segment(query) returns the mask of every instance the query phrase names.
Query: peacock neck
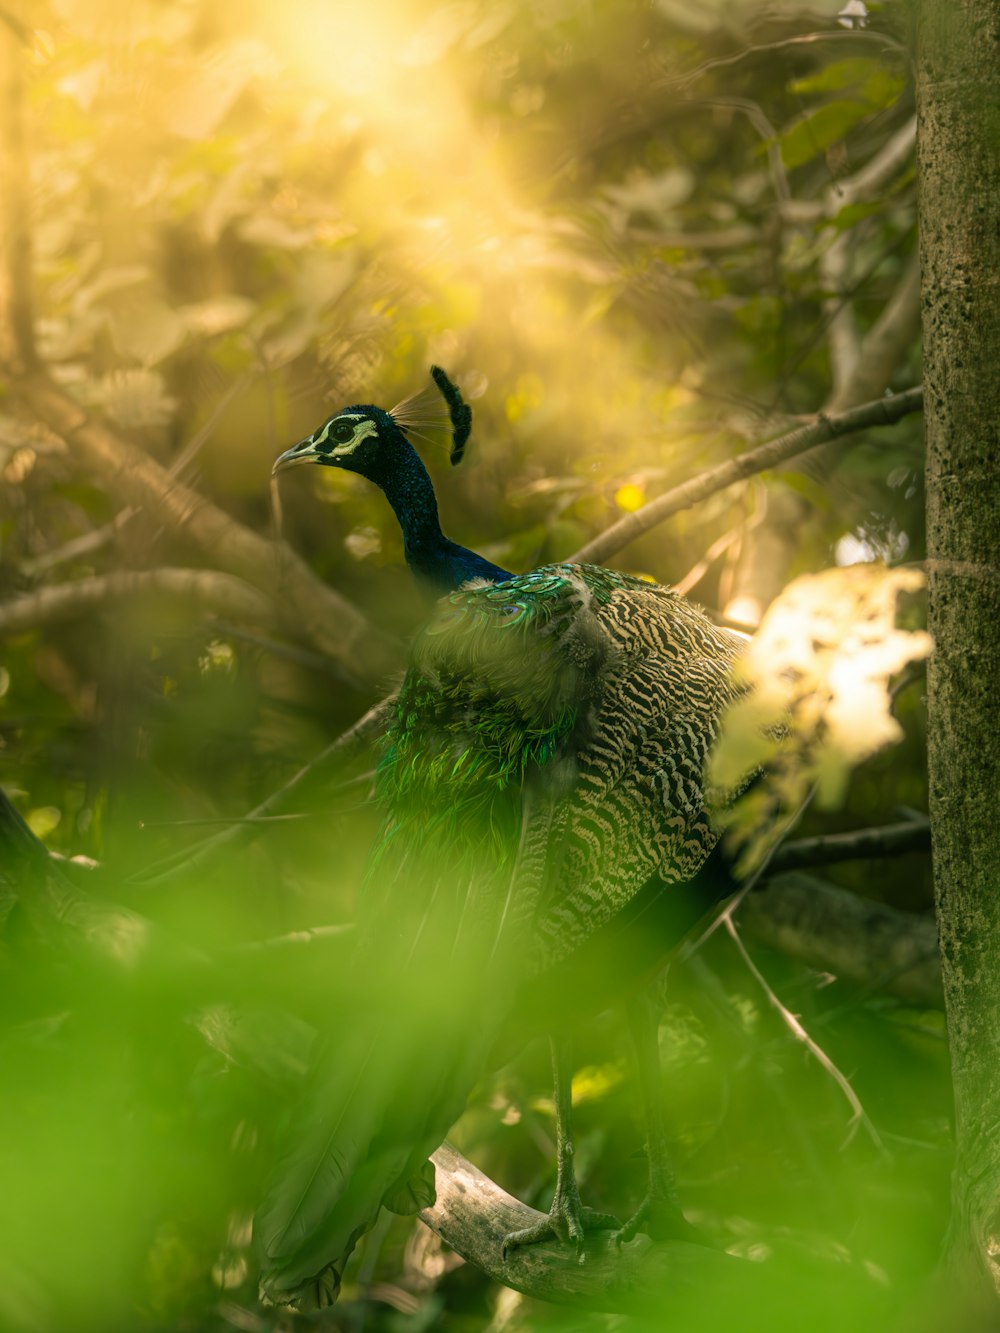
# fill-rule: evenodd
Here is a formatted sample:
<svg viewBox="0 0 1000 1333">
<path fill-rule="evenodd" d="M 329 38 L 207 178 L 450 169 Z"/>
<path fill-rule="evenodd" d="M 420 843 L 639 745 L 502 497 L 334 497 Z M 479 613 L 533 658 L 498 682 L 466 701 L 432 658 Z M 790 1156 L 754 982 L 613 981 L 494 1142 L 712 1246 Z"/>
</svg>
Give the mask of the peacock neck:
<svg viewBox="0 0 1000 1333">
<path fill-rule="evenodd" d="M 431 479 L 418 455 L 407 442 L 406 449 L 401 451 L 391 472 L 379 481 L 386 497 L 394 511 L 401 527 L 407 559 L 412 564 L 411 552 L 430 554 L 443 547 L 446 541 L 440 526 L 436 499 Z"/>
<path fill-rule="evenodd" d="M 407 441 L 406 448 L 398 451 L 391 473 L 373 479 L 380 485 L 400 524 L 407 564 L 425 590 L 434 597 L 453 591 L 474 578 L 497 582 L 512 578 L 511 574 L 447 538 L 441 530 L 433 485 L 424 465 Z"/>
</svg>

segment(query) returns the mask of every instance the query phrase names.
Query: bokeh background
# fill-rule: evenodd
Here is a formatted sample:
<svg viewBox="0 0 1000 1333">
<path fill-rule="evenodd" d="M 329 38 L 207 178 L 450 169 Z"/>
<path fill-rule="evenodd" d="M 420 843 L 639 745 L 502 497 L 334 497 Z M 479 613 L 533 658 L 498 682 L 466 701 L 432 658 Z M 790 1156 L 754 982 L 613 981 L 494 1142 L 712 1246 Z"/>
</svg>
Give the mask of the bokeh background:
<svg viewBox="0 0 1000 1333">
<path fill-rule="evenodd" d="M 284 1329 L 290 1315 L 257 1307 L 249 1220 L 316 1025 L 351 1023 L 351 997 L 338 984 L 366 852 L 379 820 L 370 797 L 371 745 L 312 775 L 279 820 L 236 825 L 390 689 L 421 615 L 389 507 L 362 479 L 320 468 L 289 473 L 275 510 L 268 478 L 274 457 L 344 404 L 392 404 L 423 386 L 433 361 L 454 373 L 476 416 L 466 462 L 451 470 L 444 434 L 421 442 L 449 535 L 515 571 L 563 557 L 656 494 L 825 408 L 842 408 L 918 382 L 912 86 L 904 7 L 875 5 L 864 28 L 833 5 L 583 0 L 329 1 L 44 0 L 5 14 L 7 225 L 30 240 L 30 259 L 7 282 L 31 296 L 38 361 L 60 390 L 163 468 L 160 505 L 136 504 L 124 469 L 22 407 L 12 378 L 0 407 L 0 782 L 51 850 L 97 863 L 64 865 L 78 898 L 35 908 L 2 897 L 0 1328 Z M 684 1203 L 749 1258 L 791 1254 L 844 1271 L 842 1316 L 882 1329 L 931 1268 L 946 1214 L 950 1101 L 942 1017 L 936 1005 L 902 1000 L 885 974 L 859 984 L 758 946 L 756 965 L 850 1080 L 876 1133 L 855 1122 L 839 1087 L 790 1033 L 722 932 L 669 974 L 661 1032 L 671 1131 Z M 616 567 L 679 585 L 710 610 L 753 629 L 764 604 L 797 574 L 861 560 L 920 560 L 923 550 L 920 422 L 856 437 L 839 455 L 761 475 L 674 517 L 614 557 Z M 414 1222 L 386 1218 L 358 1251 L 341 1303 L 318 1327 L 366 1330 L 616 1328 L 635 1325 L 535 1303 L 490 1283 Z M 590 1204 L 626 1215 L 643 1189 L 642 1131 L 620 1015 L 594 1021 L 576 1085 L 579 1172 Z M 547 1053 L 540 1042 L 476 1088 L 455 1139 L 476 1162 L 523 1200 L 546 1208 L 554 1176 Z M 922 684 L 917 670 L 894 699 L 903 739 L 854 770 L 833 808 L 806 814 L 803 834 L 882 824 L 925 809 Z M 92 581 L 127 571 L 232 569 L 225 545 L 189 540 L 190 504 L 169 505 L 190 488 L 268 543 L 255 580 L 272 609 L 145 584 L 139 594 Z M 336 652 L 282 599 L 283 540 L 365 616 L 380 649 Z M 914 854 L 824 870 L 840 887 L 918 915 L 931 910 L 929 860 Z M 207 836 L 236 828 L 224 853 L 191 862 Z M 773 1327 L 796 1327 L 802 1281 Z"/>
</svg>

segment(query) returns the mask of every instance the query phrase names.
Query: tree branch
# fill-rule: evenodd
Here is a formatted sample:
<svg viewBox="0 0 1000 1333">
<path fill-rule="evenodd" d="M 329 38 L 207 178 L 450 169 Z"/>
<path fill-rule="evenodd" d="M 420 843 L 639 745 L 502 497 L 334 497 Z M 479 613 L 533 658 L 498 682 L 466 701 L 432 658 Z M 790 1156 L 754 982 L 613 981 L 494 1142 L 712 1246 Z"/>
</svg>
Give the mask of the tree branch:
<svg viewBox="0 0 1000 1333">
<path fill-rule="evenodd" d="M 98 528 L 80 535 L 61 546 L 33 557 L 22 559 L 20 565 L 25 574 L 32 579 L 60 564 L 94 552 L 113 540 L 136 513 L 130 506 L 126 506 L 112 520 Z M 230 404 L 250 384 L 250 377 L 246 375 L 230 385 L 188 443 L 171 462 L 166 472 L 167 477 L 176 479 L 195 458 L 214 431 L 220 419 Z"/>
<path fill-rule="evenodd" d="M 737 587 L 723 609 L 725 616 L 754 625 L 782 587 L 811 506 L 800 494 L 779 491 L 769 498 L 769 523 L 750 539 L 740 563 Z M 861 342 L 851 370 L 832 393 L 823 412 L 839 412 L 886 385 L 916 332 L 919 320 L 919 269 L 915 258 L 908 263 L 889 301 Z M 829 443 L 818 442 L 802 453 L 799 466 L 818 479 L 826 479 L 838 463 L 843 450 Z"/>
<path fill-rule="evenodd" d="M 504 1235 L 540 1221 L 544 1215 L 513 1198 L 446 1142 L 431 1156 L 436 1170 L 436 1203 L 420 1213 L 421 1219 L 455 1251 L 499 1282 L 538 1299 L 604 1312 L 635 1312 L 655 1308 L 662 1313 L 672 1305 L 684 1307 L 695 1293 L 702 1304 L 718 1285 L 737 1283 L 760 1296 L 759 1287 L 769 1282 L 760 1267 L 709 1248 L 681 1242 L 657 1245 L 643 1235 L 619 1249 L 609 1232 L 588 1236 L 581 1261 L 572 1246 L 553 1241 L 514 1249 L 502 1260 L 501 1249 Z"/>
<path fill-rule="evenodd" d="M 829 412 L 845 408 L 877 391 L 878 385 L 886 383 L 899 355 L 893 357 L 888 373 L 881 374 L 868 366 L 868 356 L 872 350 L 870 333 L 863 341 L 858 337 L 851 300 L 850 279 L 856 239 L 847 229 L 835 233 L 820 262 L 824 286 L 831 294 L 823 304 L 829 318 L 828 329 L 833 390 L 827 405 Z M 915 115 L 890 138 L 868 163 L 852 176 L 833 183 L 826 193 L 823 210 L 831 221 L 847 205 L 873 197 L 913 154 L 916 138 L 916 119 Z M 858 382 L 864 380 L 864 389 Z"/>
<path fill-rule="evenodd" d="M 858 336 L 851 300 L 850 272 L 855 238 L 849 229 L 836 234 L 820 261 L 825 288 L 835 295 L 823 303 L 827 313 L 832 387 L 823 411 L 836 414 L 876 395 L 888 383 L 917 332 L 919 319 L 919 276 L 915 257 L 910 261 L 880 315 L 863 337 Z M 810 513 L 810 504 L 798 494 L 778 493 L 772 499 L 769 525 L 750 539 L 739 563 L 736 585 L 723 611 L 729 616 L 754 624 L 780 590 L 798 543 L 800 530 Z M 824 216 L 831 221 L 844 206 L 874 196 L 911 156 L 915 139 L 915 117 L 898 129 L 874 157 L 853 175 L 833 184 L 820 202 L 808 210 L 799 206 L 789 221 L 818 224 Z M 821 444 L 802 458 L 800 465 L 818 478 L 829 476 L 841 455 L 841 450 Z"/>
<path fill-rule="evenodd" d="M 831 186 L 828 197 L 827 210 L 831 215 L 846 204 L 868 199 L 883 188 L 886 184 L 905 164 L 915 150 L 917 126 L 915 114 L 890 137 L 879 151 L 858 171 Z"/>
<path fill-rule="evenodd" d="M 573 561 L 599 563 L 670 516 L 739 481 L 775 466 L 824 443 L 876 426 L 890 425 L 922 407 L 923 390 L 918 386 L 901 393 L 874 400 L 837 415 L 818 414 L 814 420 L 772 441 L 737 456 L 673 488 L 615 523 L 567 559 Z"/>
<path fill-rule="evenodd" d="M 112 601 L 143 594 L 157 593 L 194 600 L 215 611 L 254 621 L 271 621 L 275 616 L 273 604 L 264 594 L 235 576 L 215 571 L 191 569 L 163 568 L 154 570 L 116 572 L 43 588 L 0 605 L 0 636 L 11 636 L 45 625 L 89 614 Z"/>
<path fill-rule="evenodd" d="M 829 412 L 844 411 L 858 401 L 878 392 L 879 387 L 888 383 L 892 374 L 919 328 L 920 277 L 917 257 L 913 256 L 907 263 L 890 297 L 874 323 L 860 342 L 855 365 L 829 399 L 825 409 Z M 813 457 L 823 457 L 828 470 L 837 459 L 836 452 L 821 446 Z"/>
<path fill-rule="evenodd" d="M 754 941 L 871 990 L 886 989 L 910 1003 L 937 1008 L 942 1007 L 941 974 L 935 922 L 862 897 L 799 872 L 777 876 L 747 896 L 737 909 L 740 925 Z"/>
<path fill-rule="evenodd" d="M 795 840 L 784 844 L 776 850 L 768 868 L 775 873 L 799 868 L 849 860 L 894 855 L 914 851 L 930 851 L 930 825 L 927 819 L 911 819 L 901 823 Z"/>
<path fill-rule="evenodd" d="M 129 505 L 143 508 L 149 517 L 190 542 L 225 569 L 271 595 L 288 629 L 307 639 L 341 665 L 349 677 L 368 689 L 371 679 L 384 675 L 396 662 L 397 654 L 389 637 L 374 629 L 353 605 L 321 581 L 286 545 L 272 542 L 251 531 L 190 488 L 170 478 L 161 466 L 91 417 L 77 403 L 41 372 L 14 383 L 13 388 L 26 405 L 67 443 L 113 496 Z"/>
</svg>

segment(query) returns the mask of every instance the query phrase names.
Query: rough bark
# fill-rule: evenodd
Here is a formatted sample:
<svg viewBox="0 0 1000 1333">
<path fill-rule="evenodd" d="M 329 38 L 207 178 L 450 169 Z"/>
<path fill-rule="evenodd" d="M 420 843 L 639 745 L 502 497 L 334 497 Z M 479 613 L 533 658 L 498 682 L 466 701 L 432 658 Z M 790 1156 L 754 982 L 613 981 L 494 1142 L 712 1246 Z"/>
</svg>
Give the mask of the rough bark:
<svg viewBox="0 0 1000 1333">
<path fill-rule="evenodd" d="M 937 645 L 928 672 L 930 812 L 945 1001 L 952 1058 L 956 1121 L 956 1157 L 949 1253 L 954 1288 L 980 1302 L 965 1328 L 1000 1324 L 1000 819 L 1000 677 L 1000 377 L 1000 11 L 996 0 L 922 0 L 919 7 L 918 142 L 926 407 L 929 624 Z"/>
</svg>

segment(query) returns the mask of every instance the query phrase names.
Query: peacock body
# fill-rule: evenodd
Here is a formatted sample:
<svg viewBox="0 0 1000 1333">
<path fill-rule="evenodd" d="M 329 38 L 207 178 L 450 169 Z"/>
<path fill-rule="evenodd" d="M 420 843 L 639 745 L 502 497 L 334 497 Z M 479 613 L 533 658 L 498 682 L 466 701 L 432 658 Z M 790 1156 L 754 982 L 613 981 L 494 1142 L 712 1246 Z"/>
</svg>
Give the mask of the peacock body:
<svg viewBox="0 0 1000 1333">
<path fill-rule="evenodd" d="M 531 781 L 558 800 L 563 845 L 559 874 L 535 923 L 530 952 L 535 969 L 562 959 L 621 911 L 635 893 L 654 877 L 664 885 L 692 879 L 717 841 L 703 794 L 703 769 L 723 710 L 733 696 L 732 670 L 744 640 L 716 626 L 682 597 L 665 588 L 596 566 L 555 564 L 491 585 L 464 588 L 444 598 L 416 642 L 379 773 L 379 792 L 391 814 L 386 837 L 418 844 L 433 838 L 456 848 L 471 839 L 481 852 L 483 827 L 489 831 L 498 865 L 507 865 L 518 852 L 523 786 Z"/>
<path fill-rule="evenodd" d="M 275 469 L 306 461 L 349 467 L 381 485 L 403 526 L 406 554 L 417 576 L 444 593 L 414 644 L 376 778 L 386 820 L 368 872 L 355 970 L 359 1011 L 320 1051 L 289 1148 L 254 1222 L 269 1296 L 323 1303 L 335 1296 L 347 1256 L 383 1206 L 411 1212 L 434 1197 L 427 1160 L 459 1113 L 495 1042 L 535 979 L 556 974 L 638 904 L 663 898 L 668 886 L 694 881 L 716 842 L 703 785 L 705 761 L 734 688 L 731 670 L 745 643 L 668 589 L 592 565 L 553 564 L 516 576 L 447 540 L 440 531 L 431 482 L 395 414 L 353 406 L 280 458 Z M 569 1235 L 580 1242 L 579 1203 L 572 1180 Z M 560 1182 L 572 1163 L 560 1146 Z"/>
</svg>

